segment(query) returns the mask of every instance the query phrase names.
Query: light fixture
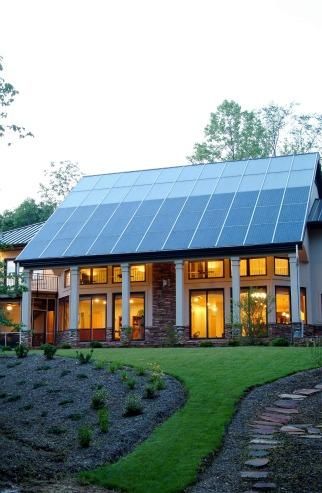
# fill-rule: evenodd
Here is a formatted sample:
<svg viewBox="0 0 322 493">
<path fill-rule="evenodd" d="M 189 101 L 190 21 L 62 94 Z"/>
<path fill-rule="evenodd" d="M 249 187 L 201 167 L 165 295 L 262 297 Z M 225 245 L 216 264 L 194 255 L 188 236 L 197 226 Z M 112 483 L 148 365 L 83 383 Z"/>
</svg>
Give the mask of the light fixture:
<svg viewBox="0 0 322 493">
<path fill-rule="evenodd" d="M 13 308 L 12 304 L 8 304 L 6 307 L 7 312 L 8 311 L 12 311 L 13 309 Z"/>
<path fill-rule="evenodd" d="M 133 304 L 134 302 L 134 300 L 132 299 L 130 299 L 130 304 Z"/>
</svg>

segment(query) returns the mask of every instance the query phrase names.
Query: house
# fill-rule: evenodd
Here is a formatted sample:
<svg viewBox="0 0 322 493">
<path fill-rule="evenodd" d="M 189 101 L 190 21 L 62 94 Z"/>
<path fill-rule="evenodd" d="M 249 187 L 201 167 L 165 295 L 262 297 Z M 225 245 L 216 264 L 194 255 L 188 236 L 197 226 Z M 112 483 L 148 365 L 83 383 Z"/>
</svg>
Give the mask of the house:
<svg viewBox="0 0 322 493">
<path fill-rule="evenodd" d="M 298 155 L 114 173 L 83 177 L 19 255 L 17 260 L 24 269 L 25 282 L 29 289 L 22 296 L 22 321 L 25 328 L 35 330 L 35 311 L 38 305 L 33 300 L 33 272 L 48 270 L 58 277 L 55 317 L 55 341 L 77 343 L 99 340 L 118 346 L 131 329 L 133 343 L 140 345 L 162 345 L 168 327 L 174 327 L 180 340 L 189 345 L 207 338 L 219 343 L 231 336 L 232 326 L 240 321 L 240 301 L 250 291 L 260 306 L 259 320 L 268 328 L 269 335 L 284 334 L 318 334 L 322 323 L 322 180 L 319 154 L 312 153 Z M 43 318 L 43 341 L 54 339 Z M 268 296 L 274 301 L 268 310 Z M 23 336 L 30 339 L 27 329 Z"/>
<path fill-rule="evenodd" d="M 33 271 L 31 283 L 31 291 L 33 311 L 33 315 L 32 326 L 34 330 L 33 340 L 35 345 L 40 345 L 44 340 L 42 332 L 45 325 L 47 324 L 48 328 L 47 340 L 54 341 L 55 329 L 54 323 L 56 310 L 56 304 L 58 285 L 58 277 L 50 270 L 38 270 Z M 13 286 L 16 281 L 9 275 L 22 273 L 23 269 L 15 260 L 19 254 L 27 244 L 40 229 L 44 223 L 38 223 L 14 229 L 0 233 L 0 259 L 4 264 L 5 283 L 8 287 Z M 16 294 L 12 295 L 0 295 L 0 307 L 11 321 L 17 324 L 21 323 L 21 295 Z M 0 325 L 0 345 L 13 345 L 20 341 L 20 334 L 9 327 Z M 40 309 L 40 305 L 48 304 L 50 309 L 46 313 L 46 320 L 44 320 L 45 316 L 44 311 Z"/>
</svg>

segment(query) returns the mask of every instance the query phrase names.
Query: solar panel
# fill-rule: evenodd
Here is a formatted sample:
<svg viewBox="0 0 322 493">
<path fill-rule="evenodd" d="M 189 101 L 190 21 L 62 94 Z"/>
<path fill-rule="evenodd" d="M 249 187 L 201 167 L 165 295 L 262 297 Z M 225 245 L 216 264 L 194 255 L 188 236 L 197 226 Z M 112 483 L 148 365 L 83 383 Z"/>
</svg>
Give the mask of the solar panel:
<svg viewBox="0 0 322 493">
<path fill-rule="evenodd" d="M 20 255 L 18 260 L 140 252 L 237 246 L 256 244 L 301 241 L 306 218 L 311 187 L 315 176 L 318 154 L 300 155 L 231 162 L 180 166 L 171 168 L 157 169 L 83 177 Z"/>
</svg>

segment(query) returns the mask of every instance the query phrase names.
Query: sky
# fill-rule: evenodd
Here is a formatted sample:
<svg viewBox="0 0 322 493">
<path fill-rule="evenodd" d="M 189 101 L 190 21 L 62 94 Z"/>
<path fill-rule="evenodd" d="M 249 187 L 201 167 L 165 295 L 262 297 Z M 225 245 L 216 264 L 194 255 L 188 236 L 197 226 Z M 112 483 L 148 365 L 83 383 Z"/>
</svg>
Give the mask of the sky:
<svg viewBox="0 0 322 493">
<path fill-rule="evenodd" d="M 33 132 L 34 138 L 19 140 L 10 147 L 0 141 L 0 212 L 15 207 L 27 197 L 37 198 L 39 182 L 43 181 L 43 172 L 51 161 L 71 160 L 78 162 L 85 174 L 92 174 L 167 166 L 186 163 L 194 143 L 202 140 L 203 130 L 209 119 L 209 115 L 225 99 L 234 99 L 247 109 L 252 109 L 274 101 L 282 105 L 297 100 L 304 112 L 322 112 L 321 83 L 321 41 L 322 1 L 316 0 L 131 0 L 0 0 L 0 51 L 5 69 L 2 75 L 20 91 L 15 102 L 9 109 L 9 121 L 23 125 Z"/>
</svg>

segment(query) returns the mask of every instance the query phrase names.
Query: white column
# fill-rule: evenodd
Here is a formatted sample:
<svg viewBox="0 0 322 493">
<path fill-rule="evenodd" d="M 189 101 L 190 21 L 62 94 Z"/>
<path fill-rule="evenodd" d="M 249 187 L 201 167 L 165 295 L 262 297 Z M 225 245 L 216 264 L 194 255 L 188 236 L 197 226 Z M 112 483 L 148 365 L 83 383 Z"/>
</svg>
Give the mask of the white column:
<svg viewBox="0 0 322 493">
<path fill-rule="evenodd" d="M 175 260 L 176 283 L 176 326 L 180 327 L 184 327 L 184 264 L 182 260 Z"/>
<path fill-rule="evenodd" d="M 70 269 L 70 286 L 69 309 L 69 330 L 78 330 L 79 308 L 79 270 L 78 266 L 72 266 Z"/>
<path fill-rule="evenodd" d="M 122 327 L 128 327 L 130 324 L 130 267 L 129 263 L 121 263 L 122 279 Z"/>
<path fill-rule="evenodd" d="M 233 318 L 232 323 L 240 323 L 240 257 L 231 257 L 231 265 L 232 287 L 232 302 Z"/>
<path fill-rule="evenodd" d="M 31 330 L 31 314 L 32 292 L 32 270 L 28 269 L 24 269 L 23 276 L 23 281 L 28 291 L 24 291 L 22 295 L 21 318 L 22 326 L 23 324 L 22 330 L 26 331 Z"/>
<path fill-rule="evenodd" d="M 291 317 L 292 323 L 301 323 L 300 312 L 300 297 L 299 274 L 299 264 L 298 259 L 295 253 L 293 254 L 289 254 L 290 275 L 291 293 Z"/>
</svg>

